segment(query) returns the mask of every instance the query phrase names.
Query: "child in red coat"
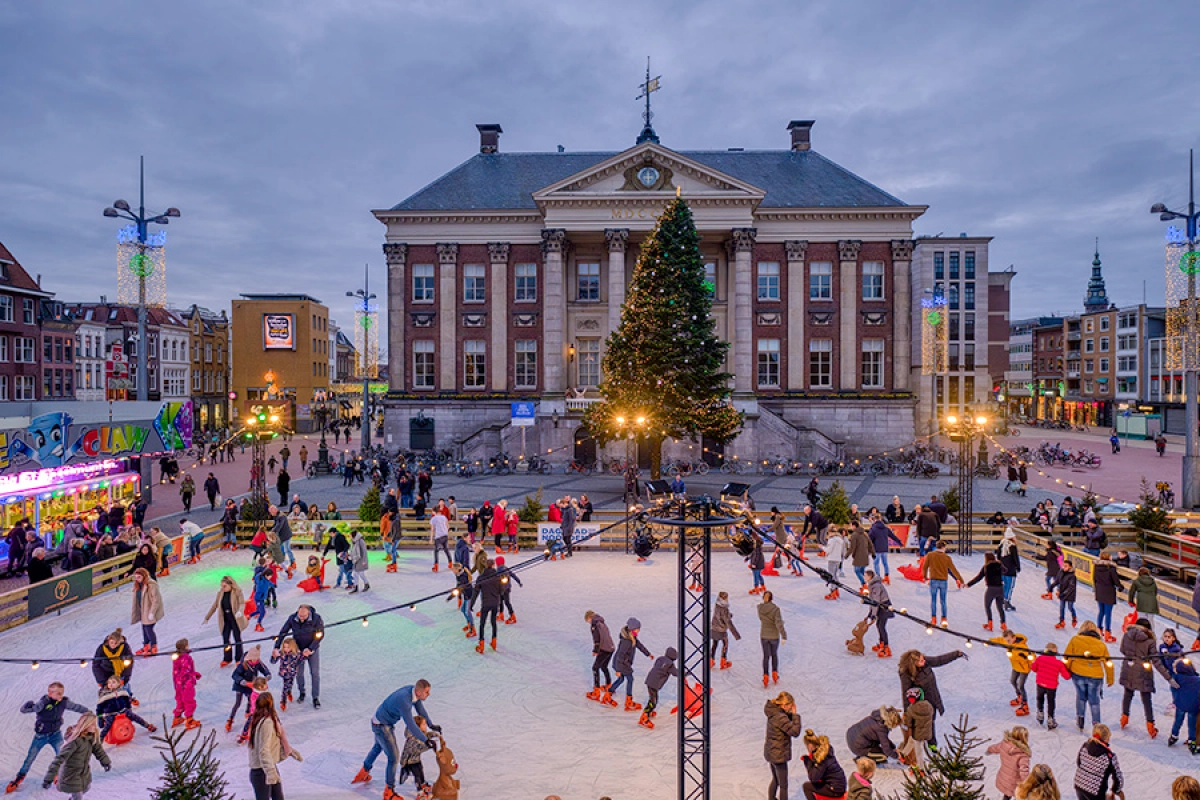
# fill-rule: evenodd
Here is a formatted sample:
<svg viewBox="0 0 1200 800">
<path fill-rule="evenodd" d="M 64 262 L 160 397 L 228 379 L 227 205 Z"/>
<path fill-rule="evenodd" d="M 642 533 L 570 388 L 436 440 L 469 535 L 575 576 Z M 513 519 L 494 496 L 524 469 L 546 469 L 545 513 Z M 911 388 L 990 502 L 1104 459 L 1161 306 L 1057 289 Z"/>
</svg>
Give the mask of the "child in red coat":
<svg viewBox="0 0 1200 800">
<path fill-rule="evenodd" d="M 1036 675 L 1037 695 L 1037 719 L 1040 724 L 1046 723 L 1048 730 L 1054 730 L 1057 726 L 1055 719 L 1056 697 L 1059 679 L 1071 680 L 1071 675 L 1065 664 L 1054 655 L 1038 655 L 1031 665 L 1031 671 Z M 1057 648 L 1054 643 L 1048 643 L 1045 648 L 1047 654 L 1057 654 Z M 1043 711 L 1044 704 L 1048 706 L 1045 717 Z"/>
<path fill-rule="evenodd" d="M 517 539 L 519 531 L 520 520 L 516 510 L 508 510 L 506 517 L 507 531 L 509 543 L 509 552 L 514 553 L 518 552 L 518 546 Z"/>
<path fill-rule="evenodd" d="M 195 692 L 196 683 L 201 676 L 195 669 L 187 638 L 177 640 L 175 656 L 173 660 L 173 679 L 176 701 L 172 728 L 186 723 L 188 729 L 199 727 L 201 723 L 194 719 L 196 704 Z"/>
</svg>

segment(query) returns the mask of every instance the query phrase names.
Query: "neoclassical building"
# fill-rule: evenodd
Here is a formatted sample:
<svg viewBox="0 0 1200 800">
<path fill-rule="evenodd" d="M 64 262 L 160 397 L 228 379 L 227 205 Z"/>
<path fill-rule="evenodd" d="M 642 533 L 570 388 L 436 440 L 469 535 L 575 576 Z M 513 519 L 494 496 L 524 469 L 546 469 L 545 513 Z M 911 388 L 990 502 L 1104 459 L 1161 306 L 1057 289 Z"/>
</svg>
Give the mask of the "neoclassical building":
<svg viewBox="0 0 1200 800">
<path fill-rule="evenodd" d="M 910 442 L 914 435 L 910 310 L 911 302 L 912 223 L 927 207 L 907 204 L 810 149 L 811 121 L 792 121 L 790 149 L 675 151 L 661 145 L 649 129 L 632 148 L 619 152 L 503 153 L 499 148 L 500 125 L 479 125 L 480 152 L 390 209 L 372 212 L 386 227 L 384 250 L 388 267 L 388 347 L 391 390 L 386 400 L 386 433 L 393 448 L 452 448 L 467 459 L 520 451 L 523 432 L 528 453 L 554 451 L 553 461 L 589 454 L 590 440 L 580 428 L 580 412 L 597 399 L 606 337 L 617 325 L 638 251 L 663 206 L 679 191 L 693 210 L 713 292 L 717 333 L 731 343 L 729 359 L 734 403 L 747 414 L 744 432 L 724 448 L 705 442 L 671 444 L 668 455 L 814 458 L 872 452 Z M 511 425 L 512 401 L 535 401 L 535 423 L 523 431 Z"/>
</svg>

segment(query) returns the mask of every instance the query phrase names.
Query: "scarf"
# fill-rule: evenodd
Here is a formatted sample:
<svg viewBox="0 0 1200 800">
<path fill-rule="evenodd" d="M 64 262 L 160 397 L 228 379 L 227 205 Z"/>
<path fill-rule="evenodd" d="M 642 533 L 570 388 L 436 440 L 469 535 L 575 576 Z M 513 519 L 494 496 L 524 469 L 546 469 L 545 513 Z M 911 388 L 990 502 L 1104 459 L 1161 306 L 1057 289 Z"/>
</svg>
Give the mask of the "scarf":
<svg viewBox="0 0 1200 800">
<path fill-rule="evenodd" d="M 120 655 L 123 644 L 118 646 L 116 651 L 111 651 L 105 642 L 102 646 L 104 654 L 110 661 L 114 670 L 114 675 L 120 677 L 125 668 L 124 665 L 124 659 Z"/>
</svg>

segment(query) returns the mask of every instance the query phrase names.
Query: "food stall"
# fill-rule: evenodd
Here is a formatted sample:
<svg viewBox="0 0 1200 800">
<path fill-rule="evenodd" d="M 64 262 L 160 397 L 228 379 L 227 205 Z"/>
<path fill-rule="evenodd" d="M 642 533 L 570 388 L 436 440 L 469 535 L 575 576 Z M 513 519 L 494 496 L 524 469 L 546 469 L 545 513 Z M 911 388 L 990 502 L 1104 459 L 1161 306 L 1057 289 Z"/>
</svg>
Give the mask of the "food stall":
<svg viewBox="0 0 1200 800">
<path fill-rule="evenodd" d="M 115 502 L 127 507 L 140 490 L 140 477 L 130 464 L 131 459 L 121 458 L 24 472 L 9 476 L 0 476 L 0 525 L 6 531 L 22 519 L 28 519 L 48 547 L 56 546 L 66 521 L 77 515 L 87 523 L 96 520 L 97 509 L 109 509 Z M 7 542 L 0 545 L 0 559 L 7 557 Z"/>
</svg>

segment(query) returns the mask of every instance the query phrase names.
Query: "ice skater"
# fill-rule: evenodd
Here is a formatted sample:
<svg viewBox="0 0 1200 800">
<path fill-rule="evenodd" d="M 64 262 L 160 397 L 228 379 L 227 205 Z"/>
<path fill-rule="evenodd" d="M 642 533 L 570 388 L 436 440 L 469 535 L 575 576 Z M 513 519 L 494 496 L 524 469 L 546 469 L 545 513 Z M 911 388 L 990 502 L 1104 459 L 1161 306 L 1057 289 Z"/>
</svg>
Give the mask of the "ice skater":
<svg viewBox="0 0 1200 800">
<path fill-rule="evenodd" d="M 231 731 L 238 711 L 244 699 L 249 697 L 253 688 L 254 679 L 260 675 L 269 678 L 271 674 L 270 670 L 261 660 L 261 648 L 258 644 L 247 650 L 245 657 L 234 670 L 232 674 L 233 685 L 232 689 L 235 694 L 235 701 L 225 727 L 227 732 Z M 248 715 L 253 709 L 253 704 L 247 704 L 247 711 Z"/>
<path fill-rule="evenodd" d="M 639 711 L 643 707 L 633 701 L 633 663 L 638 650 L 648 657 L 653 658 L 652 654 L 639 639 L 641 624 L 637 618 L 631 617 L 621 630 L 614 660 L 614 668 L 617 674 L 617 679 L 605 694 L 603 703 L 615 706 L 615 702 L 611 702 L 611 697 L 623 684 L 626 690 L 625 711 Z"/>
<path fill-rule="evenodd" d="M 439 569 L 439 554 L 444 552 L 448 565 L 452 563 L 452 559 L 449 549 L 449 523 L 447 515 L 434 513 L 430 519 L 431 532 L 429 541 L 432 546 L 435 560 L 432 571 L 436 573 Z"/>
<path fill-rule="evenodd" d="M 131 695 L 119 677 L 114 675 L 108 679 L 106 686 L 99 691 L 96 713 L 100 726 L 101 740 L 107 736 L 117 717 L 124 715 L 132 722 L 140 725 L 152 734 L 158 728 L 139 716 L 133 709 L 133 704 Z"/>
<path fill-rule="evenodd" d="M 426 781 L 422 761 L 422 756 L 425 751 L 436 748 L 433 739 L 438 735 L 428 730 L 426 719 L 419 715 L 415 715 L 413 719 L 421 733 L 425 734 L 426 738 L 424 742 L 406 728 L 404 746 L 401 753 L 401 768 L 397 781 L 401 784 L 405 783 L 407 777 L 412 776 L 418 792 L 418 799 L 430 796 L 430 784 Z"/>
<path fill-rule="evenodd" d="M 1055 718 L 1056 710 L 1056 696 L 1060 679 L 1071 680 L 1072 676 L 1066 665 L 1057 657 L 1057 645 L 1051 641 L 1044 648 L 1045 652 L 1035 658 L 1031 666 L 1031 671 L 1035 674 L 1037 711 L 1036 717 L 1039 724 L 1045 724 L 1048 730 L 1054 730 L 1058 726 Z"/>
<path fill-rule="evenodd" d="M 865 576 L 867 581 L 870 610 L 867 618 L 869 622 L 873 622 L 878 630 L 879 642 L 871 649 L 876 652 L 879 658 L 889 658 L 892 654 L 890 643 L 886 627 L 888 622 L 893 615 L 888 591 L 882 579 L 872 570 L 865 570 Z"/>
<path fill-rule="evenodd" d="M 456 592 L 446 597 L 447 602 L 455 596 L 458 601 L 458 607 L 467 622 L 462 629 L 468 639 L 472 638 L 477 634 L 471 609 L 474 590 L 468 569 L 460 563 L 455 562 L 451 565 L 456 581 Z"/>
<path fill-rule="evenodd" d="M 728 592 L 723 591 L 718 594 L 710 626 L 711 635 L 713 642 L 711 655 L 715 656 L 717 643 L 721 644 L 720 663 L 719 669 L 724 670 L 732 666 L 732 662 L 727 660 L 728 648 L 728 634 L 732 633 L 736 641 L 741 637 L 732 620 L 732 613 L 729 606 L 729 597 Z M 714 658 L 709 666 L 716 666 Z"/>
<path fill-rule="evenodd" d="M 380 754 L 384 754 L 387 760 L 386 773 L 386 785 L 383 796 L 384 800 L 400 800 L 400 796 L 395 791 L 397 769 L 401 761 L 402 753 L 396 742 L 395 725 L 403 720 L 407 732 L 423 744 L 428 745 L 430 737 L 417 725 L 415 716 L 419 716 L 425 720 L 428 730 L 441 734 L 441 728 L 433 723 L 423 703 L 431 695 L 431 683 L 422 678 L 414 684 L 399 688 L 389 695 L 376 710 L 371 720 L 374 742 L 365 759 L 362 767 L 352 780 L 352 784 L 364 783 L 371 780 L 371 770 Z"/>
<path fill-rule="evenodd" d="M 678 654 L 674 648 L 667 647 L 664 656 L 658 658 L 648 673 L 645 681 L 648 692 L 648 701 L 639 720 L 639 725 L 650 729 L 654 729 L 653 717 L 655 717 L 659 691 L 665 686 L 670 677 L 679 675 L 678 670 L 675 664 Z"/>
<path fill-rule="evenodd" d="M 772 678 L 777 685 L 779 679 L 778 668 L 778 652 L 781 641 L 786 641 L 787 636 L 780 610 L 773 602 L 773 594 L 766 590 L 763 594 L 763 601 L 758 607 L 758 614 L 760 621 L 760 640 L 762 648 L 763 686 L 767 688 Z"/>
<path fill-rule="evenodd" d="M 293 700 L 292 693 L 293 685 L 300 668 L 303 659 L 298 646 L 292 637 L 287 637 L 282 643 L 277 654 L 272 654 L 270 662 L 277 665 L 277 672 L 282 681 L 279 707 L 281 711 L 285 711 L 289 703 Z"/>
<path fill-rule="evenodd" d="M 473 595 L 471 599 L 472 609 L 476 600 L 480 601 L 481 613 L 478 628 L 479 641 L 476 650 L 479 654 L 484 654 L 485 640 L 485 631 L 489 617 L 491 621 L 492 635 L 490 644 L 493 651 L 497 650 L 497 618 L 500 609 L 501 593 L 502 585 L 495 567 L 488 563 L 476 580 Z"/>
<path fill-rule="evenodd" d="M 614 646 L 609 629 L 603 617 L 588 609 L 583 618 L 589 625 L 593 642 L 592 654 L 594 658 L 592 667 L 593 679 L 593 690 L 585 696 L 590 699 L 615 707 L 616 702 L 612 700 L 609 690 L 612 682 L 609 665 L 614 653 Z M 601 671 L 604 675 L 604 683 L 599 682 Z"/>
<path fill-rule="evenodd" d="M 524 586 L 515 572 L 505 566 L 505 560 L 503 556 L 498 556 L 495 561 L 498 568 L 497 574 L 500 585 L 500 599 L 501 607 L 498 617 L 500 622 L 507 624 L 516 624 L 517 620 L 511 602 L 512 580 L 519 585 Z M 508 616 L 503 613 L 507 608 Z M 515 544 L 512 551 L 515 552 Z"/>
<path fill-rule="evenodd" d="M 65 694 L 65 687 L 59 681 L 50 684 L 45 695 L 37 701 L 27 701 L 20 709 L 21 713 L 35 713 L 35 731 L 24 761 L 15 777 L 7 786 L 6 792 L 11 793 L 17 791 L 42 749 L 47 746 L 52 748 L 56 757 L 60 753 L 63 742 L 63 736 L 61 732 L 65 712 L 70 711 L 80 714 L 91 714 L 90 709 L 69 699 Z"/>
<path fill-rule="evenodd" d="M 824 597 L 828 600 L 836 600 L 840 593 L 836 583 L 842 575 L 842 564 L 847 554 L 847 543 L 840 529 L 834 529 L 829 535 L 824 547 L 827 561 L 827 570 L 829 574 L 827 581 L 830 587 L 829 593 Z"/>
<path fill-rule="evenodd" d="M 269 603 L 269 597 L 272 586 L 268 566 L 268 556 L 259 557 L 259 562 L 254 571 L 253 577 L 255 613 L 257 617 L 254 632 L 264 632 L 263 623 Z"/>
<path fill-rule="evenodd" d="M 195 689 L 197 681 L 202 677 L 196 670 L 187 639 L 181 639 L 177 641 L 172 667 L 172 675 L 176 701 L 172 724 L 173 728 L 184 723 L 189 730 L 198 727 L 202 724 L 194 718 L 196 707 Z"/>
</svg>

